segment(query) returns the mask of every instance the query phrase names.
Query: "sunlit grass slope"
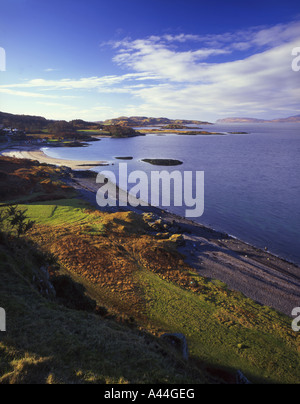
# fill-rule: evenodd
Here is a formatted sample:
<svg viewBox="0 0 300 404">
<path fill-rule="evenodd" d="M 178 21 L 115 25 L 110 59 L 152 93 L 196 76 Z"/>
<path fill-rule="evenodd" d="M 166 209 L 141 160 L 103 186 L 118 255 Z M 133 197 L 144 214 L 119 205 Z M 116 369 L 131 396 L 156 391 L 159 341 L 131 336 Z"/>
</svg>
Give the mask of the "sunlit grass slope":
<svg viewBox="0 0 300 404">
<path fill-rule="evenodd" d="M 299 347 L 296 334 L 291 329 L 290 319 L 266 307 L 262 307 L 238 293 L 227 290 L 225 285 L 216 281 L 208 281 L 195 273 L 184 262 L 181 256 L 177 253 L 175 244 L 165 240 L 159 240 L 149 235 L 141 217 L 132 213 L 121 213 L 109 214 L 91 210 L 82 202 L 74 199 L 23 205 L 19 207 L 26 209 L 30 219 L 36 220 L 37 224 L 30 237 L 45 250 L 55 254 L 65 271 L 85 286 L 90 296 L 110 312 L 131 320 L 138 327 L 157 335 L 166 332 L 181 332 L 187 337 L 191 359 L 205 369 L 220 368 L 232 373 L 239 368 L 253 381 L 276 382 L 286 383 L 299 381 Z"/>
</svg>

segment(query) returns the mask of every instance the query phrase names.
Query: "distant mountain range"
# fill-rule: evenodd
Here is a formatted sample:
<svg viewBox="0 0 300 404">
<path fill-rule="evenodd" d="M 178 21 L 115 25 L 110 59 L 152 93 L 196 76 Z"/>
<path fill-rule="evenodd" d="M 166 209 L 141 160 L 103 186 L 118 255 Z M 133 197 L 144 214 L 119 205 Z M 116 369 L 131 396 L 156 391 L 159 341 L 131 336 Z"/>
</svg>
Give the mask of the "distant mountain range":
<svg viewBox="0 0 300 404">
<path fill-rule="evenodd" d="M 277 123 L 283 123 L 287 122 L 294 123 L 300 123 L 300 115 L 295 115 L 297 116 L 292 116 L 290 117 L 277 119 L 267 120 L 251 118 L 247 118 L 231 117 L 217 120 L 216 123 L 272 123 L 270 122 Z"/>
<path fill-rule="evenodd" d="M 176 120 L 165 118 L 158 118 L 134 116 L 132 117 L 121 117 L 113 119 L 102 121 L 96 123 L 107 125 L 116 125 L 132 127 L 152 126 L 167 125 L 185 125 L 192 124 L 201 125 L 212 124 L 205 121 L 189 120 L 185 120 L 177 119 Z"/>
</svg>

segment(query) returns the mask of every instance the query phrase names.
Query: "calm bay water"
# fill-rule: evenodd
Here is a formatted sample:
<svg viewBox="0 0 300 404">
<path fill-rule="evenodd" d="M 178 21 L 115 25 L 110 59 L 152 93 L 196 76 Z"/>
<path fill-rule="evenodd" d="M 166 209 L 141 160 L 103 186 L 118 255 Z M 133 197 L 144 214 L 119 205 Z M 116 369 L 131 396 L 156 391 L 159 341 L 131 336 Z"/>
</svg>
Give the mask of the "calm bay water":
<svg viewBox="0 0 300 404">
<path fill-rule="evenodd" d="M 300 211 L 299 207 L 300 195 L 300 124 L 250 124 L 216 125 L 203 127 L 204 130 L 222 132 L 243 131 L 249 134 L 236 134 L 209 136 L 151 135 L 126 139 L 103 139 L 99 142 L 93 142 L 88 148 L 59 148 L 43 150 L 50 156 L 58 158 L 80 160 L 104 160 L 114 164 L 109 167 L 100 167 L 97 171 L 109 169 L 117 174 L 120 161 L 114 157 L 132 156 L 133 160 L 127 162 L 129 171 L 142 170 L 149 173 L 153 170 L 163 170 L 167 167 L 157 167 L 141 162 L 141 159 L 150 158 L 178 159 L 185 163 L 181 166 L 166 168 L 170 171 L 176 170 L 205 171 L 205 211 L 202 217 L 194 220 L 232 235 L 260 248 L 268 247 L 271 252 L 300 265 L 300 248 L 299 244 L 300 222 Z M 184 216 L 185 207 L 172 207 L 168 210 Z"/>
</svg>

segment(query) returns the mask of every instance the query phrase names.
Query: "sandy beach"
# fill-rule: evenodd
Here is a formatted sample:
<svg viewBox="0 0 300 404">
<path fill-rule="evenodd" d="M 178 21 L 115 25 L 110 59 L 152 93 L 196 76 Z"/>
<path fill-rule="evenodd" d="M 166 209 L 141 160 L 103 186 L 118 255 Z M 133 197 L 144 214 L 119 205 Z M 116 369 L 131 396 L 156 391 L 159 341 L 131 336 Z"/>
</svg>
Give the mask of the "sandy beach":
<svg viewBox="0 0 300 404">
<path fill-rule="evenodd" d="M 93 168 L 97 166 L 105 166 L 109 164 L 104 161 L 85 161 L 87 160 L 80 161 L 59 159 L 50 157 L 45 154 L 42 150 L 34 149 L 26 149 L 25 147 L 23 151 L 21 147 L 17 150 L 13 150 L 4 152 L 2 152 L 2 155 L 8 157 L 12 157 L 20 159 L 28 159 L 36 161 L 40 163 L 44 163 L 54 165 L 61 167 L 64 166 L 72 169 L 73 170 L 88 170 Z"/>
</svg>

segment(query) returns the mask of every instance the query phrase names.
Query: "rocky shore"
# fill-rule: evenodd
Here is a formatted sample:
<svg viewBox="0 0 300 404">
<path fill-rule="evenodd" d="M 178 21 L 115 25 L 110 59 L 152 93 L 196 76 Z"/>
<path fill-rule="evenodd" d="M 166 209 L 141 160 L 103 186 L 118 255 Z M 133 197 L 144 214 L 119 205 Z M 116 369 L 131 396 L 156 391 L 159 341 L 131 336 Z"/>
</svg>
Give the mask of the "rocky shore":
<svg viewBox="0 0 300 404">
<path fill-rule="evenodd" d="M 299 307 L 300 301 L 300 268 L 296 265 L 230 236 L 160 209 L 151 206 L 141 207 L 120 207 L 104 208 L 109 211 L 130 210 L 143 215 L 149 224 L 149 231 L 158 238 L 171 240 L 177 243 L 179 250 L 184 256 L 187 263 L 197 270 L 200 276 L 224 282 L 229 289 L 236 290 L 259 303 L 273 308 L 289 316 L 294 307 Z M 39 150 L 18 148 L 19 150 L 6 152 L 2 155 L 12 157 L 36 160 L 42 163 L 68 167 L 70 176 L 63 179 L 70 185 L 77 190 L 80 196 L 88 201 L 94 206 L 99 209 L 95 198 L 100 186 L 96 182 L 96 173 L 87 170 L 100 165 L 107 165 L 106 161 L 71 161 L 51 158 Z M 120 189 L 119 194 L 123 199 L 128 196 Z"/>
<path fill-rule="evenodd" d="M 200 276 L 220 281 L 226 284 L 229 289 L 238 291 L 262 305 L 271 307 L 286 315 L 290 316 L 294 307 L 298 307 L 300 302 L 300 268 L 296 265 L 278 257 L 264 250 L 255 247 L 235 238 L 161 209 L 152 206 L 140 207 L 115 207 L 106 209 L 113 212 L 120 210 L 126 211 L 131 210 L 144 216 L 144 220 L 149 224 L 149 231 L 159 239 L 169 239 L 177 244 L 179 250 L 184 256 L 187 263 L 197 270 Z M 81 173 L 74 172 L 71 184 L 77 190 L 81 196 L 99 209 L 96 200 L 96 194 L 99 188 L 95 180 L 95 174 L 91 173 L 86 176 Z"/>
</svg>

